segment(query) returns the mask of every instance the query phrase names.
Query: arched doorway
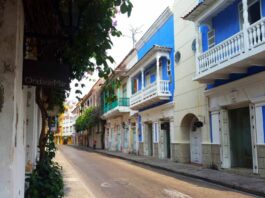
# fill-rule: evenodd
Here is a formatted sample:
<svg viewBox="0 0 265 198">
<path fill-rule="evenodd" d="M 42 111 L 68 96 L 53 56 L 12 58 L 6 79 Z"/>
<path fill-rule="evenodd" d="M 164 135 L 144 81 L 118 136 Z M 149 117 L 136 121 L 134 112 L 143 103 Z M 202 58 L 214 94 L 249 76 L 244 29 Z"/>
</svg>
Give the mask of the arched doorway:
<svg viewBox="0 0 265 198">
<path fill-rule="evenodd" d="M 189 154 L 190 154 L 189 158 L 191 163 L 202 164 L 202 140 L 201 127 L 197 124 L 200 123 L 198 119 L 195 115 L 190 113 L 190 114 L 185 115 L 181 123 L 181 129 L 183 140 L 189 142 Z"/>
</svg>

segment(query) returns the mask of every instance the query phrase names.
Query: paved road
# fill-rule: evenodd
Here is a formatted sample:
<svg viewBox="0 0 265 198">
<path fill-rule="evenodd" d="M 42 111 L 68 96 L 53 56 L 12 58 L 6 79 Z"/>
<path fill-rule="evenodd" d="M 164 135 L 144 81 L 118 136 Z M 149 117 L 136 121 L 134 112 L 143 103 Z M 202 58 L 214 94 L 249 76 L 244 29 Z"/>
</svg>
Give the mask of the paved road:
<svg viewBox="0 0 265 198">
<path fill-rule="evenodd" d="M 79 175 L 82 181 L 82 185 L 85 185 L 88 190 L 89 188 L 90 197 L 101 198 L 158 198 L 162 197 L 169 198 L 233 198 L 255 197 L 254 196 L 246 194 L 227 188 L 209 183 L 199 180 L 190 178 L 143 166 L 141 166 L 125 161 L 114 158 L 107 157 L 96 153 L 84 151 L 68 146 L 60 146 L 59 150 Z"/>
</svg>

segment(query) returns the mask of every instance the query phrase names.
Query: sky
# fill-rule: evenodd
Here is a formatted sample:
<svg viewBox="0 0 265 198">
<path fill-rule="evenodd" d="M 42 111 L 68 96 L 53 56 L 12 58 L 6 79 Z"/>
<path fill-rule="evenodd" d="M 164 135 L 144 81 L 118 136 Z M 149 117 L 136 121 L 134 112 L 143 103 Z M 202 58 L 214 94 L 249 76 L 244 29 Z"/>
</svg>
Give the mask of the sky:
<svg viewBox="0 0 265 198">
<path fill-rule="evenodd" d="M 115 62 L 111 67 L 115 68 L 129 52 L 133 47 L 132 34 L 131 29 L 137 29 L 137 33 L 135 36 L 137 42 L 143 35 L 153 23 L 166 8 L 173 5 L 174 0 L 131 0 L 133 7 L 132 12 L 130 18 L 126 15 L 120 14 L 116 17 L 117 23 L 117 29 L 121 31 L 123 35 L 119 37 L 112 38 L 113 45 L 112 49 L 107 53 L 114 58 Z M 79 88 L 83 93 L 81 97 L 88 93 L 91 88 L 98 78 L 96 73 L 93 74 L 86 79 L 84 79 L 80 82 L 85 84 L 85 87 L 82 89 Z M 76 100 L 75 97 L 76 96 L 75 91 L 76 89 L 74 85 L 78 81 L 73 81 L 71 84 L 71 90 L 69 100 Z"/>
</svg>

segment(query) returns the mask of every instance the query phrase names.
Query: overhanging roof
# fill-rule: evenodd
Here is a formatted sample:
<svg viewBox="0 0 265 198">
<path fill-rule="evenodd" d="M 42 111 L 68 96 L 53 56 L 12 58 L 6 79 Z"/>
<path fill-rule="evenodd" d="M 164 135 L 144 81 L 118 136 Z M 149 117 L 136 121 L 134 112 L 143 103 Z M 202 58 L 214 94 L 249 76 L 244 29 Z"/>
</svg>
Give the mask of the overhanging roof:
<svg viewBox="0 0 265 198">
<path fill-rule="evenodd" d="M 192 10 L 183 17 L 182 18 L 186 20 L 193 21 L 194 21 L 203 13 L 215 3 L 218 1 L 214 0 L 204 0 L 199 3 L 193 8 L 192 9 Z"/>
<path fill-rule="evenodd" d="M 204 0 L 199 3 L 188 13 L 183 17 L 181 17 L 185 20 L 187 20 L 195 22 L 201 22 L 206 19 L 210 17 L 212 17 L 219 13 L 222 10 L 228 6 L 236 0 Z"/>
</svg>

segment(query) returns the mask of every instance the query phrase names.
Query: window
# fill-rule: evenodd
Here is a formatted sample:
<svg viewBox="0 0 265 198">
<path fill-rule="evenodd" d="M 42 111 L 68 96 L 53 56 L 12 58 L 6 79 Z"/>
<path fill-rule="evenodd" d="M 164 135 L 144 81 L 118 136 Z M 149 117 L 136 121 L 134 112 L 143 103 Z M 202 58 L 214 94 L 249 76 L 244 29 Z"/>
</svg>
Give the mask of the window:
<svg viewBox="0 0 265 198">
<path fill-rule="evenodd" d="M 138 84 L 137 79 L 133 79 L 132 88 L 132 94 L 136 93 L 137 91 Z"/>
<path fill-rule="evenodd" d="M 151 80 L 150 76 L 150 72 L 148 72 L 147 74 L 146 72 L 145 82 L 145 86 L 148 86 L 150 83 L 150 78 Z"/>
<path fill-rule="evenodd" d="M 215 31 L 213 30 L 209 30 L 208 35 L 208 49 L 209 49 L 215 46 Z"/>
<path fill-rule="evenodd" d="M 248 0 L 248 20 L 250 24 L 252 24 L 256 22 L 261 19 L 261 5 L 260 0 Z M 243 5 L 241 2 L 239 5 L 239 13 L 240 23 L 240 27 L 242 30 L 244 21 L 243 14 Z"/>
<path fill-rule="evenodd" d="M 169 60 L 167 60 L 167 72 L 169 77 L 171 74 L 171 66 L 170 68 L 171 64 L 171 61 Z"/>
<path fill-rule="evenodd" d="M 153 67 L 149 69 L 148 70 L 145 74 L 145 86 L 149 86 L 147 85 L 151 84 L 156 81 L 156 67 Z"/>
</svg>

